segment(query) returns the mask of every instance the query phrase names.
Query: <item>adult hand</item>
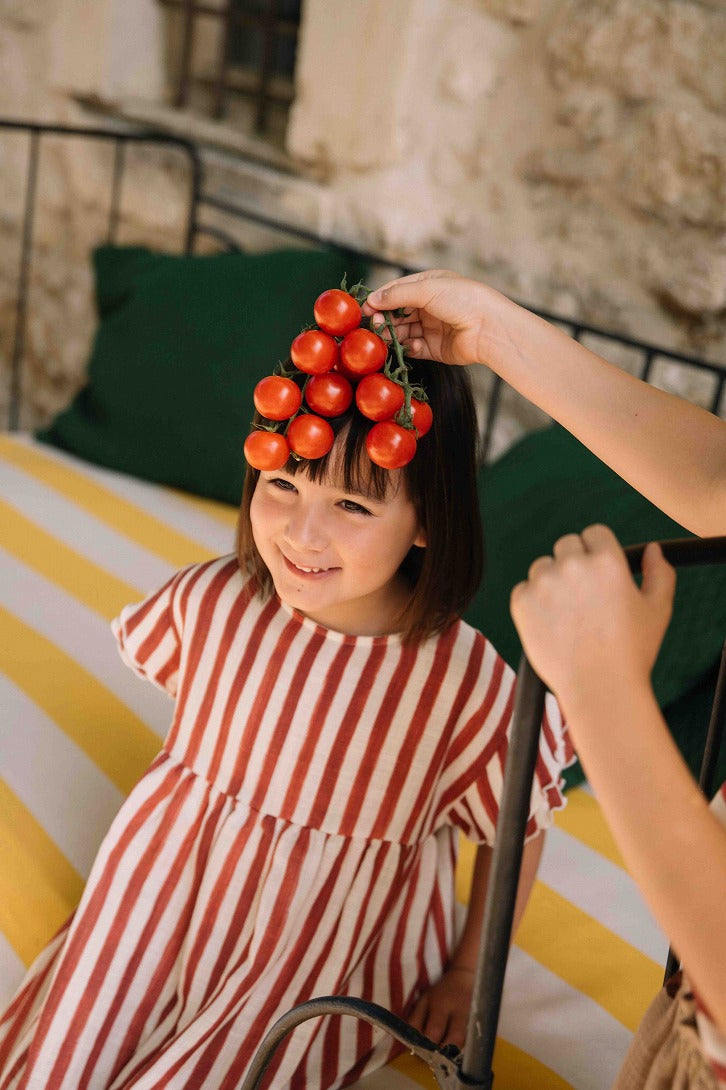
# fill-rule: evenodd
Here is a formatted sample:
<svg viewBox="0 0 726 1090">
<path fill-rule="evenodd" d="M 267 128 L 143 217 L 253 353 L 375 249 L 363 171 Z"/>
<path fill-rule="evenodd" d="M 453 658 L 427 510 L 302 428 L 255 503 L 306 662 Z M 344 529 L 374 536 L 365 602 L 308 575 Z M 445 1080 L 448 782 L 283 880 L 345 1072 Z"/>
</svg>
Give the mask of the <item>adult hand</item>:
<svg viewBox="0 0 726 1090">
<path fill-rule="evenodd" d="M 414 274 L 389 282 L 370 294 L 363 307 L 364 314 L 371 317 L 374 326 L 383 324 L 384 318 L 380 311 L 406 310 L 406 316 L 392 319 L 398 340 L 407 346 L 411 357 L 424 358 L 455 365 L 465 365 L 487 361 L 488 343 L 493 332 L 490 327 L 498 304 L 508 303 L 503 296 L 482 284 L 446 270 L 433 270 Z"/>
<path fill-rule="evenodd" d="M 655 542 L 646 547 L 642 565 L 643 577 L 641 589 L 634 582 L 624 554 L 610 528 L 595 524 L 581 533 L 564 536 L 554 545 L 554 556 L 537 559 L 530 567 L 527 580 L 514 587 L 509 606 L 525 651 L 536 671 L 558 698 L 568 720 L 573 719 L 578 704 L 595 698 L 596 693 L 605 694 L 615 686 L 647 684 L 671 615 L 676 574 Z"/>
</svg>

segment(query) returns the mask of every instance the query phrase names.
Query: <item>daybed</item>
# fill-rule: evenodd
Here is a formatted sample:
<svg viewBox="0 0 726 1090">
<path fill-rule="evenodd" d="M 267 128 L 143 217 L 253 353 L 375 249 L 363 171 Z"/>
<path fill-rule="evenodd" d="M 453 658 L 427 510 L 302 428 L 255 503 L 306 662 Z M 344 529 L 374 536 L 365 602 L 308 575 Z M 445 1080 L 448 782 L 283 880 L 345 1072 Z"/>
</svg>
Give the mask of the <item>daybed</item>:
<svg viewBox="0 0 726 1090">
<path fill-rule="evenodd" d="M 108 624 L 126 602 L 140 598 L 185 563 L 231 550 L 252 387 L 304 323 L 315 292 L 372 267 L 380 280 L 381 269 L 367 256 L 305 239 L 270 253 L 192 254 L 205 199 L 198 187 L 191 202 L 187 254 L 159 254 L 141 246 L 104 245 L 93 254 L 99 319 L 85 387 L 67 410 L 37 436 L 15 428 L 0 436 L 0 1003 L 12 993 L 27 966 L 77 903 L 97 846 L 126 792 L 154 755 L 169 725 L 171 706 L 166 696 L 141 682 L 121 663 Z M 533 896 L 510 957 L 495 1067 L 497 1085 L 522 1090 L 607 1090 L 646 1004 L 660 985 L 667 945 L 626 872 L 591 791 L 573 775 L 568 807 L 556 817 Z M 510 587 L 560 534 L 598 520 L 610 522 L 624 543 L 685 535 L 560 430 L 552 427 L 528 436 L 481 472 L 481 498 L 488 552 L 488 576 L 468 615 L 515 665 L 520 650 L 505 608 Z M 726 620 L 725 574 L 708 569 L 683 577 L 675 619 L 656 677 L 659 696 L 685 749 L 697 748 Z M 365 1082 L 372 1089 L 404 1090 L 433 1083 L 428 1072 L 406 1055 Z M 725 377 L 718 367 L 681 357 L 680 364 L 712 373 L 716 409 Z M 473 848 L 464 842 L 461 852 L 459 897 L 463 904 Z M 650 366 L 668 355 L 651 346 L 636 346 Z M 6 129 L 5 136 L 40 139 L 40 130 Z M 91 138 L 116 141 L 132 137 L 116 133 Z M 569 323 L 572 332 L 585 337 L 589 329 Z M 245 212 L 231 212 L 240 227 Z M 147 132 L 135 138 L 154 144 Z"/>
</svg>

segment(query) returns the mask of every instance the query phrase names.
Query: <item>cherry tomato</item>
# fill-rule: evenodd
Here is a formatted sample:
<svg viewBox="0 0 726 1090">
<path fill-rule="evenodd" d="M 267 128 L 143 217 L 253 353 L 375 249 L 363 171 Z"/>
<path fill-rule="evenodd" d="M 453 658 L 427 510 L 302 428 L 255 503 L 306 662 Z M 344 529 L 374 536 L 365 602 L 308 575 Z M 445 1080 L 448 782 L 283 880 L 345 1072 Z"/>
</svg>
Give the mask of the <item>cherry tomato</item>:
<svg viewBox="0 0 726 1090">
<path fill-rule="evenodd" d="M 333 370 L 343 376 L 355 387 L 361 376 L 348 369 L 340 358 Z"/>
<path fill-rule="evenodd" d="M 320 374 L 330 371 L 339 359 L 339 352 L 337 343 L 331 335 L 317 330 L 308 330 L 298 335 L 292 343 L 290 352 L 293 363 L 302 371 L 309 374 Z"/>
<path fill-rule="evenodd" d="M 406 429 L 390 420 L 375 423 L 366 436 L 366 448 L 371 461 L 380 466 L 387 469 L 394 469 L 403 467 L 411 461 L 415 454 L 417 445 L 415 433 L 412 429 Z"/>
<path fill-rule="evenodd" d="M 343 365 L 350 371 L 359 376 L 369 374 L 379 370 L 383 367 L 387 356 L 387 345 L 378 335 L 367 329 L 359 328 L 346 335 L 340 346 L 340 355 Z"/>
<path fill-rule="evenodd" d="M 255 430 L 247 438 L 244 445 L 244 455 L 248 463 L 255 469 L 272 471 L 281 469 L 287 462 L 290 456 L 290 448 L 284 434 L 263 430 Z"/>
<path fill-rule="evenodd" d="M 348 293 L 340 289 L 331 289 L 322 293 L 314 303 L 314 315 L 315 321 L 321 330 L 336 336 L 343 336 L 359 326 L 361 321 L 361 309 L 356 300 Z"/>
<path fill-rule="evenodd" d="M 405 398 L 404 392 L 401 386 L 380 373 L 373 373 L 362 378 L 356 390 L 356 404 L 363 415 L 375 421 L 390 420 L 402 408 Z"/>
<path fill-rule="evenodd" d="M 294 419 L 287 428 L 287 440 L 291 449 L 302 458 L 313 460 L 324 456 L 332 448 L 335 436 L 333 430 L 328 421 L 316 415 L 308 414 L 302 414 Z"/>
<path fill-rule="evenodd" d="M 262 416 L 269 420 L 278 421 L 289 419 L 299 410 L 302 400 L 301 390 L 293 380 L 280 376 L 266 376 L 256 385 L 253 396 L 255 408 Z"/>
<path fill-rule="evenodd" d="M 348 379 L 336 372 L 330 372 L 325 374 L 312 376 L 307 382 L 305 388 L 305 399 L 308 405 L 314 412 L 326 417 L 338 416 L 345 412 L 351 404 L 353 396 L 353 389 Z"/>
<path fill-rule="evenodd" d="M 411 402 L 412 418 L 414 426 L 418 432 L 419 439 L 426 434 L 430 429 L 433 423 L 433 414 L 429 403 L 412 398 Z"/>
</svg>

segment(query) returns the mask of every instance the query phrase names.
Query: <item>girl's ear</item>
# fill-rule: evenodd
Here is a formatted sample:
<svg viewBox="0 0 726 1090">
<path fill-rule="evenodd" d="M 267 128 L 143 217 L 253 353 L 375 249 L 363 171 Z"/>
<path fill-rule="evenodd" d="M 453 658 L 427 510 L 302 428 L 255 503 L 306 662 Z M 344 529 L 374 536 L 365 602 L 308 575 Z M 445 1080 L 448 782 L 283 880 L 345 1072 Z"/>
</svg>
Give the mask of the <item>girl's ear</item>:
<svg viewBox="0 0 726 1090">
<path fill-rule="evenodd" d="M 428 545 L 426 532 L 420 525 L 419 528 L 418 533 L 412 544 L 423 549 Z"/>
</svg>

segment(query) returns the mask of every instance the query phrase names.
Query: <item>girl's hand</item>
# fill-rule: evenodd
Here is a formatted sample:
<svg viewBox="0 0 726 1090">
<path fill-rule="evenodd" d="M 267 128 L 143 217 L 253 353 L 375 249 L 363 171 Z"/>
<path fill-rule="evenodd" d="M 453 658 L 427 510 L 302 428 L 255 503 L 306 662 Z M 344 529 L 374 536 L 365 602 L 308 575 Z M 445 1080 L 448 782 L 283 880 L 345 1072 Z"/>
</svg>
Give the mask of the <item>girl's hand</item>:
<svg viewBox="0 0 726 1090">
<path fill-rule="evenodd" d="M 446 970 L 438 982 L 421 995 L 410 1019 L 410 1024 L 438 1044 L 452 1043 L 461 1048 L 464 1044 L 474 979 L 474 970 L 453 966 Z"/>
<path fill-rule="evenodd" d="M 540 558 L 531 565 L 527 580 L 514 587 L 510 601 L 512 616 L 531 664 L 559 700 L 568 720 L 576 720 L 576 706 L 612 692 L 614 686 L 649 684 L 650 674 L 671 616 L 676 574 L 656 543 L 650 543 L 644 552 L 642 589 L 634 583 L 624 553 L 610 529 L 597 525 L 586 528 L 581 535 L 571 534 L 560 539 L 554 547 L 554 556 Z"/>
<path fill-rule="evenodd" d="M 363 306 L 363 313 L 371 317 L 374 326 L 384 324 L 381 310 L 394 311 L 403 308 L 407 313 L 405 317 L 392 318 L 398 340 L 408 347 L 410 357 L 431 359 L 449 364 L 464 365 L 487 361 L 490 326 L 498 304 L 509 303 L 501 295 L 482 284 L 446 270 L 432 270 L 393 280 L 371 293 Z"/>
</svg>

